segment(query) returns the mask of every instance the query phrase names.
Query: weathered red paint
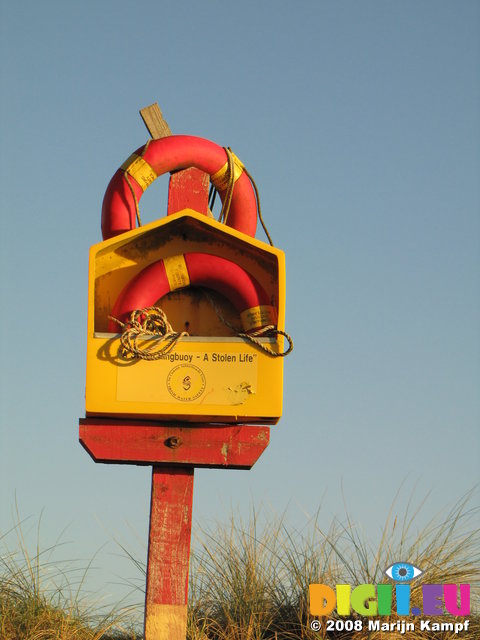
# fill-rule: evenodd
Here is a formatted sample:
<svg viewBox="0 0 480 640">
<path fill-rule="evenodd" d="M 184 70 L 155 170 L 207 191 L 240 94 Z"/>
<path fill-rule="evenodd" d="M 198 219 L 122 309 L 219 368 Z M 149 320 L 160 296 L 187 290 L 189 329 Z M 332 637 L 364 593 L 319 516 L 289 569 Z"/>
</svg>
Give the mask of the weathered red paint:
<svg viewBox="0 0 480 640">
<path fill-rule="evenodd" d="M 152 472 L 152 480 L 147 579 L 145 607 L 145 640 L 156 640 L 162 638 L 174 640 L 185 638 L 187 609 L 189 564 L 194 471 L 192 467 L 162 468 L 154 466 Z"/>
<path fill-rule="evenodd" d="M 127 464 L 146 464 L 190 465 L 198 467 L 250 469 L 269 444 L 269 427 L 240 425 L 168 425 L 138 421 L 87 418 L 80 420 L 79 441 L 96 462 L 111 462 Z"/>
<path fill-rule="evenodd" d="M 186 208 L 189 208 L 208 216 L 208 203 L 209 175 L 198 169 L 193 167 L 178 172 L 171 175 L 169 185 L 167 215 L 171 215 Z"/>
<path fill-rule="evenodd" d="M 185 604 L 188 591 L 188 571 L 191 530 L 191 514 L 193 495 L 193 485 L 194 471 L 192 467 L 165 468 L 154 466 L 152 472 L 152 483 L 149 544 L 148 555 L 153 564 L 147 580 L 147 601 L 162 604 Z"/>
</svg>

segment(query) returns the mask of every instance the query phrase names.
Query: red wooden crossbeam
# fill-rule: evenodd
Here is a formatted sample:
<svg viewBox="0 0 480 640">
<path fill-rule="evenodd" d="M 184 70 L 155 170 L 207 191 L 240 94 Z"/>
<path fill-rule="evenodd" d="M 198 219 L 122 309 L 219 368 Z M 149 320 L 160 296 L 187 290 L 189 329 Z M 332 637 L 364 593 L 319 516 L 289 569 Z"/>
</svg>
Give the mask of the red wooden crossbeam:
<svg viewBox="0 0 480 640">
<path fill-rule="evenodd" d="M 268 445 L 269 441 L 269 427 L 261 426 L 231 425 L 168 425 L 125 420 L 114 420 L 87 418 L 80 420 L 79 438 L 82 445 L 96 462 L 106 462 L 141 465 L 164 464 L 179 466 L 189 465 L 196 467 L 250 469 Z"/>
</svg>

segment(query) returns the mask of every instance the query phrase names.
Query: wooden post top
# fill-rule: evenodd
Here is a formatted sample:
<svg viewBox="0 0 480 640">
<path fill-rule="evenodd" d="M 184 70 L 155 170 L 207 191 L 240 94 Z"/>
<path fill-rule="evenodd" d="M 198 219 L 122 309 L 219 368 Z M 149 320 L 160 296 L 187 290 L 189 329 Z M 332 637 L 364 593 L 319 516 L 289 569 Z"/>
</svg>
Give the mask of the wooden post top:
<svg viewBox="0 0 480 640">
<path fill-rule="evenodd" d="M 158 103 L 153 104 L 143 108 L 139 112 L 149 133 L 153 140 L 172 135 L 171 130 L 160 109 Z"/>
</svg>

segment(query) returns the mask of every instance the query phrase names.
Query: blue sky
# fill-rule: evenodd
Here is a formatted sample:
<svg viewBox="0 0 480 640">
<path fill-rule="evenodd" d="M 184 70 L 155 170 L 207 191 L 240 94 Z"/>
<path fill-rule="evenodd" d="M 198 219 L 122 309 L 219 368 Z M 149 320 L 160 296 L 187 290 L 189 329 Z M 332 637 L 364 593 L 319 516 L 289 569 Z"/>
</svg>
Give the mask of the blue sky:
<svg viewBox="0 0 480 640">
<path fill-rule="evenodd" d="M 78 418 L 84 415 L 88 248 L 100 240 L 100 211 L 104 190 L 117 167 L 148 137 L 137 110 L 157 100 L 174 133 L 196 134 L 232 147 L 256 179 L 269 232 L 287 258 L 287 329 L 295 339 L 295 352 L 285 361 L 284 416 L 272 430 L 270 447 L 251 472 L 197 470 L 195 476 L 194 517 L 199 526 L 228 519 L 232 510 L 247 514 L 252 502 L 279 513 L 287 508 L 293 526 L 300 526 L 320 507 L 325 529 L 335 515 L 343 516 L 345 499 L 353 519 L 372 537 L 377 535 L 400 485 L 399 510 L 412 492 L 418 499 L 431 492 L 421 516 L 426 521 L 478 483 L 480 350 L 480 233 L 480 4 L 471 0 L 248 2 L 76 2 L 1 2 L 1 99 L 2 323 L 0 479 L 1 483 L 0 528 L 9 528 L 16 494 L 21 513 L 35 521 L 43 508 L 42 536 L 48 544 L 66 527 L 72 556 L 90 558 L 101 546 L 93 581 L 104 592 L 119 593 L 114 573 L 123 578 L 131 569 L 118 557 L 113 538 L 119 538 L 137 555 L 145 554 L 151 472 L 145 468 L 95 465 L 77 442 Z M 166 178 L 146 191 L 141 206 L 144 222 L 166 214 Z"/>
</svg>

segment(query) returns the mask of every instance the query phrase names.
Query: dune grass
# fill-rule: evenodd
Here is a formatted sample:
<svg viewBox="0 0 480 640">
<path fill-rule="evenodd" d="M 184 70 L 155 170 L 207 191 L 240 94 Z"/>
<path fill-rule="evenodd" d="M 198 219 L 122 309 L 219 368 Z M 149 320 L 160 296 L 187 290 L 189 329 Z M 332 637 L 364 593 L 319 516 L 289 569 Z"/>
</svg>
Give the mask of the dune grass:
<svg viewBox="0 0 480 640">
<path fill-rule="evenodd" d="M 365 623 L 362 631 L 337 632 L 315 631 L 310 630 L 308 587 L 310 583 L 334 584 L 378 584 L 391 582 L 383 573 L 389 565 L 399 561 L 409 561 L 424 571 L 422 580 L 429 583 L 468 583 L 472 585 L 472 614 L 469 629 L 460 635 L 465 640 L 478 640 L 480 636 L 480 618 L 478 614 L 478 592 L 480 572 L 480 533 L 478 527 L 478 510 L 469 507 L 472 496 L 468 493 L 447 513 L 441 514 L 419 530 L 416 525 L 424 503 L 414 508 L 410 502 L 402 516 L 395 513 L 394 506 L 388 515 L 379 541 L 374 545 L 369 543 L 347 515 L 345 522 L 334 521 L 327 532 L 321 529 L 318 515 L 301 531 L 292 530 L 282 516 L 259 530 L 257 513 L 253 512 L 247 524 L 232 516 L 229 526 L 220 524 L 212 531 L 204 533 L 201 548 L 193 555 L 190 597 L 189 640 L 307 640 L 323 638 L 384 639 L 392 640 L 405 636 L 395 632 L 369 631 Z M 449 640 L 460 637 L 451 631 L 420 631 L 417 624 L 415 635 L 409 634 L 409 638 Z M 421 580 L 412 583 L 412 607 L 421 606 Z M 382 618 L 382 622 L 396 622 L 399 618 L 394 614 Z M 460 619 L 445 615 L 435 620 L 446 622 Z"/>
<path fill-rule="evenodd" d="M 199 533 L 192 552 L 188 628 L 188 640 L 319 640 L 323 638 L 350 638 L 354 640 L 394 640 L 407 637 L 422 640 L 480 639 L 480 620 L 478 609 L 480 559 L 478 510 L 471 508 L 472 494 L 467 494 L 448 513 L 440 514 L 426 525 L 417 526 L 424 508 L 423 502 L 414 507 L 410 503 L 402 514 L 396 514 L 393 506 L 377 542 L 371 544 L 347 515 L 343 521 L 335 520 L 326 532 L 320 525 L 320 513 L 300 530 L 294 529 L 284 516 L 270 517 L 261 509 L 254 509 L 246 522 L 233 515 L 228 524 L 221 523 Z M 6 640 L 140 640 L 142 632 L 134 630 L 130 611 L 120 609 L 101 611 L 97 600 L 84 596 L 85 579 L 90 567 L 79 568 L 73 563 L 54 562 L 53 557 L 59 543 L 48 549 L 37 548 L 29 554 L 19 520 L 14 526 L 17 542 L 15 551 L 9 551 L 5 544 L 7 533 L 0 537 L 0 639 Z M 386 567 L 399 560 L 411 562 L 425 571 L 422 579 L 412 582 L 412 606 L 421 606 L 420 589 L 422 583 L 468 583 L 472 585 L 472 612 L 469 629 L 459 635 L 449 631 L 417 631 L 406 635 L 396 632 L 368 631 L 366 623 L 362 631 L 327 632 L 324 624 L 320 631 L 311 631 L 308 595 L 309 583 L 337 584 L 390 583 L 384 572 Z M 393 612 L 390 617 L 382 617 L 382 622 L 398 620 Z M 142 571 L 142 560 L 133 559 L 138 569 Z M 445 615 L 435 620 L 459 620 Z"/>
<path fill-rule="evenodd" d="M 98 605 L 98 598 L 89 602 L 85 594 L 85 581 L 92 562 L 83 567 L 73 560 L 64 561 L 56 559 L 63 544 L 60 539 L 50 547 L 42 549 L 39 544 L 41 517 L 37 529 L 37 543 L 33 552 L 28 549 L 23 530 L 25 522 L 20 519 L 17 507 L 14 525 L 11 530 L 0 533 L 0 640 L 125 640 L 135 640 L 140 637 L 132 630 L 128 609 L 104 609 Z M 13 551 L 7 544 L 12 535 L 17 542 Z"/>
</svg>

